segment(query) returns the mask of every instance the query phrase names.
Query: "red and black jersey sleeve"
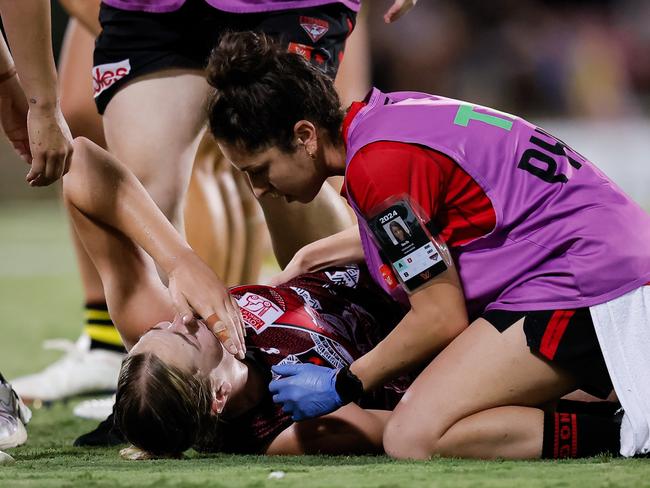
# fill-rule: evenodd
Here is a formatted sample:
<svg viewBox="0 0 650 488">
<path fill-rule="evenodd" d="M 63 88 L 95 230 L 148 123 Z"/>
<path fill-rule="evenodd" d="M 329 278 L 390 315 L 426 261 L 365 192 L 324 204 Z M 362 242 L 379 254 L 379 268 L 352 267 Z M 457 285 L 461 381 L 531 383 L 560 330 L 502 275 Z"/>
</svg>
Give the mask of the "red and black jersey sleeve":
<svg viewBox="0 0 650 488">
<path fill-rule="evenodd" d="M 367 145 L 358 151 L 350 163 L 346 175 L 346 189 L 363 214 L 370 218 L 376 207 L 390 198 L 407 195 L 423 214 L 422 218 L 427 221 L 432 220 L 442 237 L 450 247 L 461 245 L 490 232 L 496 223 L 496 217 L 491 203 L 484 191 L 463 169 L 447 156 L 426 147 L 399 142 L 381 141 Z"/>
</svg>

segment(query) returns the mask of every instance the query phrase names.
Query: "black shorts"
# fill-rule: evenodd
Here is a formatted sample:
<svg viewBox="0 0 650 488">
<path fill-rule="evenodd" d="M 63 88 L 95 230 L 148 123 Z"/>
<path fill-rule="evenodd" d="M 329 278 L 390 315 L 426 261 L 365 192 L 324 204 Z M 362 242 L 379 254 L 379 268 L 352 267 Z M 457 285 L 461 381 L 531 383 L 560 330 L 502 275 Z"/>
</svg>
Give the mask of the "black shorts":
<svg viewBox="0 0 650 488">
<path fill-rule="evenodd" d="M 589 308 L 580 308 L 572 310 L 556 310 L 521 312 L 498 310 L 491 310 L 484 313 L 483 318 L 489 322 L 498 330 L 502 332 L 519 320 L 524 317 L 524 331 L 528 345 L 532 352 L 556 364 L 578 378 L 580 389 L 600 398 L 606 398 L 613 389 L 612 384 L 595 331 Z"/>
<path fill-rule="evenodd" d="M 237 31 L 254 31 L 263 32 L 276 38 L 291 51 L 299 53 L 334 79 L 342 59 L 345 43 L 355 24 L 356 13 L 339 3 L 309 8 L 249 14 L 235 14 L 221 11 L 212 7 L 203 0 L 187 0 L 179 10 L 167 13 L 152 13 L 117 9 L 102 3 L 99 19 L 103 29 L 96 41 L 94 55 L 93 86 L 96 103 L 99 113 L 103 113 L 110 100 L 122 85 L 142 75 L 170 68 L 199 69 L 205 68 L 209 54 L 223 33 Z"/>
</svg>

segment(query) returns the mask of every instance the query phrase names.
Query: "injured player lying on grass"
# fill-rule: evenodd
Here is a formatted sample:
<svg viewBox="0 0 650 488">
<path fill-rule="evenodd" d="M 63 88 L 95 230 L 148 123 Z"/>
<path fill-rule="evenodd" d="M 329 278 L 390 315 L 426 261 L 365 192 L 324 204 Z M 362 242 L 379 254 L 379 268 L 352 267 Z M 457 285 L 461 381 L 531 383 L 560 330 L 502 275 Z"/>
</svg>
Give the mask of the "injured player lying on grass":
<svg viewBox="0 0 650 488">
<path fill-rule="evenodd" d="M 145 334 L 131 350 L 123 365 L 118 386 L 115 413 L 115 423 L 128 440 L 151 455 L 176 455 L 191 447 L 201 451 L 243 453 L 292 454 L 323 453 L 333 454 L 356 453 L 382 453 L 383 427 L 389 411 L 396 405 L 409 383 L 405 377 L 365 396 L 359 404 L 350 404 L 324 417 L 296 423 L 272 399 L 267 386 L 272 377 L 271 366 L 298 363 L 309 363 L 338 368 L 343 367 L 375 346 L 402 315 L 397 307 L 379 293 L 365 269 L 349 266 L 303 275 L 285 284 L 275 287 L 250 285 L 230 289 L 241 308 L 247 328 L 245 360 L 240 360 L 229 354 L 201 320 L 185 324 L 181 319 L 160 323 Z"/>
<path fill-rule="evenodd" d="M 319 419 L 295 424 L 272 399 L 268 389 L 272 365 L 305 362 L 340 368 L 373 348 L 401 318 L 402 310 L 382 294 L 363 269 L 355 266 L 341 266 L 298 277 L 279 287 L 245 286 L 231 290 L 246 319 L 246 355 L 237 358 L 228 351 L 202 320 L 180 320 L 169 292 L 159 277 L 156 263 L 168 277 L 173 292 L 174 285 L 215 286 L 211 271 L 206 267 L 206 275 L 183 276 L 169 263 L 198 258 L 162 214 L 133 175 L 105 151 L 86 140 L 77 139 L 72 171 L 64 179 L 64 198 L 76 230 L 102 278 L 110 313 L 130 353 L 121 370 L 115 409 L 116 425 L 130 442 L 150 454 L 176 456 L 191 447 L 213 451 L 285 454 L 318 453 L 382 453 L 383 422 L 407 385 L 394 382 L 364 398 L 360 405 L 385 411 L 366 410 L 354 403 Z M 190 304 L 192 296 L 183 295 Z"/>
</svg>

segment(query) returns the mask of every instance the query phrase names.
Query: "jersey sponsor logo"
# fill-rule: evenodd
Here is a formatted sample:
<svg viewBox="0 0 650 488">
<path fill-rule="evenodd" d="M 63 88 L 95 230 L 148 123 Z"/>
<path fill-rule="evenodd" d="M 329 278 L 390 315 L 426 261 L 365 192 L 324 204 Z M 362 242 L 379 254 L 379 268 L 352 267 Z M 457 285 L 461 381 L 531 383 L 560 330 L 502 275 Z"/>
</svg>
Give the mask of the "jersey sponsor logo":
<svg viewBox="0 0 650 488">
<path fill-rule="evenodd" d="M 289 287 L 294 291 L 300 296 L 307 305 L 316 310 L 322 310 L 322 307 L 320 303 L 317 299 L 313 298 L 311 294 L 306 290 L 302 288 L 296 287 Z"/>
<path fill-rule="evenodd" d="M 328 32 L 329 28 L 329 22 L 321 19 L 304 16 L 300 16 L 299 20 L 300 24 L 315 44 L 319 40 Z"/>
<path fill-rule="evenodd" d="M 312 56 L 313 48 L 314 47 L 298 43 L 290 42 L 288 46 L 288 51 L 294 53 L 298 54 L 305 58 L 306 60 L 310 61 Z"/>
<path fill-rule="evenodd" d="M 358 268 L 354 267 L 350 267 L 342 271 L 328 272 L 326 271 L 325 273 L 329 280 L 336 284 L 348 287 L 349 288 L 355 288 L 358 284 L 360 273 Z"/>
<path fill-rule="evenodd" d="M 131 72 L 130 59 L 126 59 L 115 63 L 104 64 L 93 67 L 92 74 L 94 98 L 97 97 L 116 82 L 123 78 Z"/>
<path fill-rule="evenodd" d="M 259 334 L 267 327 L 272 324 L 284 314 L 284 311 L 269 299 L 253 293 L 247 292 L 237 300 L 244 322 L 255 330 Z"/>
</svg>

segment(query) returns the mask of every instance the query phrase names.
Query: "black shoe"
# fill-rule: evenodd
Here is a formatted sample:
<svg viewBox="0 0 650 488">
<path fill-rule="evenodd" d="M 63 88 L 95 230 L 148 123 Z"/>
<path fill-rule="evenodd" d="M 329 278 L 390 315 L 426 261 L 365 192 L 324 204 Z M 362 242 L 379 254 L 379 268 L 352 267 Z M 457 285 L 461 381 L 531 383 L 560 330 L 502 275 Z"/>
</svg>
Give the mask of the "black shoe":
<svg viewBox="0 0 650 488">
<path fill-rule="evenodd" d="M 103 421 L 93 430 L 80 436 L 74 441 L 73 445 L 77 447 L 109 447 L 123 444 L 127 442 L 124 436 L 121 432 L 118 427 L 114 425 L 114 416 L 112 412 L 107 418 Z"/>
</svg>

